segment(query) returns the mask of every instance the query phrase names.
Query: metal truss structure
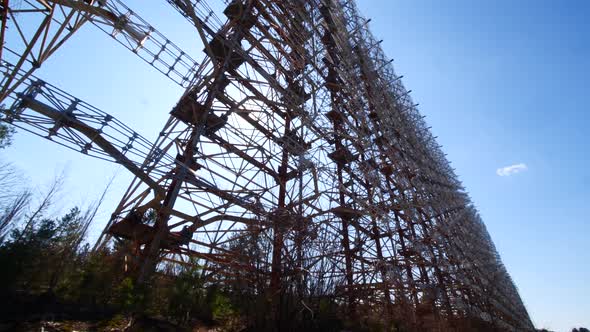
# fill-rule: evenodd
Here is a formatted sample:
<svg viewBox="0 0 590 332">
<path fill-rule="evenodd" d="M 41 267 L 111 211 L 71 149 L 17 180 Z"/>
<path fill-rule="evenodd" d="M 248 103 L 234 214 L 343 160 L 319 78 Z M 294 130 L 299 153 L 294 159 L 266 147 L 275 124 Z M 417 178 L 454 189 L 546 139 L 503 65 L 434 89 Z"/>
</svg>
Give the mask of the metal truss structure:
<svg viewBox="0 0 590 332">
<path fill-rule="evenodd" d="M 195 27 L 206 55 L 200 64 L 118 0 L 9 0 L 1 0 L 2 29 L 1 80 L 2 120 L 85 154 L 121 164 L 135 176 L 99 240 L 98 246 L 125 239 L 135 244 L 140 280 L 164 266 L 199 264 L 207 280 L 230 283 L 239 280 L 251 282 L 277 296 L 287 291 L 300 297 L 328 296 L 342 302 L 352 315 L 370 311 L 391 319 L 405 319 L 418 329 L 443 328 L 461 318 L 476 317 L 504 330 L 533 330 L 533 326 L 516 289 L 476 211 L 397 74 L 351 0 L 236 0 L 225 4 L 223 13 L 216 13 L 205 0 L 166 0 Z M 108 114 L 33 76 L 33 72 L 85 23 L 91 23 L 186 90 L 172 111 L 156 142 L 151 142 Z"/>
</svg>

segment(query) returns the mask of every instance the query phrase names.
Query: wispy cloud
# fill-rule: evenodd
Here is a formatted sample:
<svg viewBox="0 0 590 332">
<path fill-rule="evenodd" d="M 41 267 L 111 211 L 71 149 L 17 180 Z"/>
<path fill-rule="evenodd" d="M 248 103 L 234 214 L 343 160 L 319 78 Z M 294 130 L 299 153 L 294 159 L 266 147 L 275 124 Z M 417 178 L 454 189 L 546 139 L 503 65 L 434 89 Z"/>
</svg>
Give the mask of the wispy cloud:
<svg viewBox="0 0 590 332">
<path fill-rule="evenodd" d="M 523 163 L 518 163 L 520 164 L 516 164 L 500 168 L 497 169 L 496 174 L 500 176 L 509 176 L 520 172 L 525 171 L 528 169 L 527 165 Z"/>
</svg>

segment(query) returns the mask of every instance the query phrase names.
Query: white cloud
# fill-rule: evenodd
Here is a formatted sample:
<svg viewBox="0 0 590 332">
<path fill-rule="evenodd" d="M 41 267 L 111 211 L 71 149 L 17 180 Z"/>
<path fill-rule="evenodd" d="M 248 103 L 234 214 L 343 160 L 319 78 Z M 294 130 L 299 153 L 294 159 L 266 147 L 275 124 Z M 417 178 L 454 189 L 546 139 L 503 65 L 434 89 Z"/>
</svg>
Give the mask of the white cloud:
<svg viewBox="0 0 590 332">
<path fill-rule="evenodd" d="M 520 172 L 525 171 L 528 169 L 527 165 L 523 163 L 518 163 L 520 164 L 516 164 L 500 168 L 497 169 L 496 174 L 500 176 L 509 176 Z"/>
</svg>

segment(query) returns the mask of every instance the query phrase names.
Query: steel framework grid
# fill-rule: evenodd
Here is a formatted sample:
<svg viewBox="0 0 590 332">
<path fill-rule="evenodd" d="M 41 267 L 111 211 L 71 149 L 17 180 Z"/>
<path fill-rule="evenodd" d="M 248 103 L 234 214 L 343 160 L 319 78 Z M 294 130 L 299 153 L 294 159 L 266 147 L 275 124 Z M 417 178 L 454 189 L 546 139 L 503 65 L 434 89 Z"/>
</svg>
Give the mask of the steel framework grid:
<svg viewBox="0 0 590 332">
<path fill-rule="evenodd" d="M 43 44 L 36 59 L 31 50 L 42 34 L 37 32 L 22 53 L 6 50 L 22 57 L 15 67 L 4 62 L 3 98 L 14 101 L 3 119 L 73 148 L 120 163 L 137 176 L 118 207 L 98 244 L 106 244 L 113 237 L 135 240 L 145 276 L 160 260 L 184 264 L 197 258 L 209 278 L 224 281 L 253 277 L 262 286 L 278 291 L 291 286 L 299 296 L 328 295 L 343 299 L 351 312 L 382 309 L 388 317 L 410 317 L 416 325 L 474 315 L 510 330 L 532 329 L 531 321 L 482 223 L 400 80 L 351 1 L 234 1 L 223 11 L 228 19 L 223 22 L 204 1 L 168 1 L 197 28 L 208 57 L 199 65 L 119 1 L 36 1 L 53 10 L 43 13 L 72 33 L 88 19 L 171 79 L 188 87 L 154 145 L 111 116 L 30 75 L 54 49 Z M 4 2 L 2 40 L 11 8 Z M 154 225 L 145 225 L 144 214 L 155 211 Z M 57 8 L 70 10 L 63 20 L 55 20 Z M 247 246 L 256 252 L 256 261 L 243 253 Z M 193 233 L 188 246 L 183 236 L 186 229 Z M 172 55 L 160 68 L 162 52 Z M 13 93 L 20 84 L 28 88 L 22 93 Z M 50 36 L 46 22 L 38 29 Z M 65 29 L 59 28 L 55 34 L 56 42 Z"/>
</svg>

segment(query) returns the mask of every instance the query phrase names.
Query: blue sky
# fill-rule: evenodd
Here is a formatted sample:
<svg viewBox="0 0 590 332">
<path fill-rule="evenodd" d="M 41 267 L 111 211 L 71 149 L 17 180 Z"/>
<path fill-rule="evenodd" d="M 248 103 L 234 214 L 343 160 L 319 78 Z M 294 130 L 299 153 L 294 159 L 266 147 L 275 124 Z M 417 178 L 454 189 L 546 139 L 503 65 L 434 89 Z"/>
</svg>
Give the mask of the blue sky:
<svg viewBox="0 0 590 332">
<path fill-rule="evenodd" d="M 516 283 L 535 325 L 559 331 L 569 331 L 575 326 L 590 326 L 590 263 L 588 210 L 590 175 L 589 136 L 587 132 L 590 91 L 586 82 L 590 74 L 590 3 L 582 1 L 557 2 L 543 1 L 414 1 L 358 0 L 358 6 L 365 16 L 372 19 L 371 28 L 394 63 L 397 73 L 404 75 L 404 82 L 416 101 L 479 210 L 509 271 Z M 155 138 L 182 90 L 91 25 L 84 28 L 38 71 L 38 76 L 118 118 L 148 138 Z M 85 157 L 39 138 L 19 132 L 12 147 L 1 153 L 3 159 L 11 161 L 27 173 L 31 183 L 40 187 L 64 167 L 68 170 L 68 184 L 59 207 L 88 203 L 97 197 L 111 176 L 117 176 L 92 233 L 99 232 L 130 180 L 130 176 L 118 166 Z M 141 0 L 128 0 L 127 4 L 195 58 L 199 58 L 201 49 L 196 32 L 163 1 L 150 2 L 150 7 L 143 7 Z M 498 175 L 498 168 L 525 164 L 527 169 L 505 176 Z"/>
<path fill-rule="evenodd" d="M 590 265 L 588 209 L 590 176 L 590 139 L 587 131 L 589 91 L 586 81 L 590 73 L 590 3 L 535 1 L 393 1 L 361 0 L 359 6 L 366 16 L 372 18 L 372 30 L 383 42 L 385 53 L 392 57 L 398 74 L 403 74 L 406 87 L 413 90 L 413 98 L 420 103 L 420 108 L 478 208 L 507 267 L 519 288 L 522 297 L 536 326 L 569 332 L 576 325 L 590 326 Z M 527 170 L 507 176 L 499 176 L 496 169 L 522 163 L 527 166 Z"/>
</svg>

